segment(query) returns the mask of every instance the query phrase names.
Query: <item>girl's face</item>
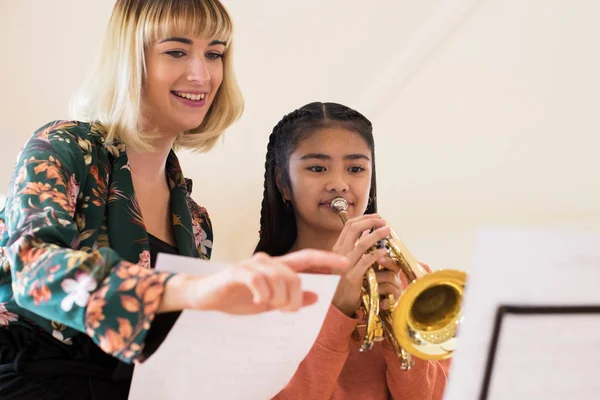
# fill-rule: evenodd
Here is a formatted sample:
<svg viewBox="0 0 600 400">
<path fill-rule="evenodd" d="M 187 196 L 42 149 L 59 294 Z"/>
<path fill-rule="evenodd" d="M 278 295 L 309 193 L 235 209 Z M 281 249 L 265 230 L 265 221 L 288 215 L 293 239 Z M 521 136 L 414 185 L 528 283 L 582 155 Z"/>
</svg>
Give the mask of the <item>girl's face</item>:
<svg viewBox="0 0 600 400">
<path fill-rule="evenodd" d="M 348 213 L 350 218 L 362 215 L 367 208 L 372 176 L 372 152 L 366 141 L 356 132 L 340 127 L 332 127 L 317 130 L 303 139 L 291 155 L 289 161 L 289 170 L 291 190 L 282 189 L 284 199 L 291 201 L 294 207 L 298 227 L 305 226 L 315 230 L 341 231 L 343 226 L 339 218 L 330 208 L 330 201 L 337 196 L 343 196 L 349 204 Z"/>
<path fill-rule="evenodd" d="M 157 128 L 164 133 L 180 133 L 200 126 L 212 104 L 223 80 L 223 58 L 225 50 L 225 43 L 210 38 L 194 37 L 169 37 L 158 41 L 148 48 L 146 55 L 147 76 L 145 81 L 142 99 L 144 115 L 149 128 Z"/>
</svg>

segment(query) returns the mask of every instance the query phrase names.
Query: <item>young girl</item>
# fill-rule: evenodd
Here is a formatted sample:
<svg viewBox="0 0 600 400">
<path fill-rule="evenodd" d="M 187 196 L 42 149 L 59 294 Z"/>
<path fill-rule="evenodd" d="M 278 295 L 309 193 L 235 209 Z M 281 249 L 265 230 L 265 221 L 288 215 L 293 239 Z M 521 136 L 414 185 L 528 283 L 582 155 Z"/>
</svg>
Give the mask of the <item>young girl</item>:
<svg viewBox="0 0 600 400">
<path fill-rule="evenodd" d="M 343 274 L 321 331 L 313 347 L 288 385 L 277 395 L 276 399 L 390 399 L 441 399 L 446 381 L 446 363 L 424 361 L 413 358 L 415 365 L 408 371 L 404 371 L 388 341 L 374 345 L 371 351 L 361 352 L 351 336 L 359 320 L 358 313 L 363 276 L 370 265 L 377 261 L 388 269 L 377 272 L 380 294 L 400 296 L 402 283 L 396 267 L 385 257 L 386 249 L 379 249 L 365 256 L 365 251 L 391 231 L 377 214 L 374 142 L 371 123 L 358 112 L 336 103 L 311 103 L 285 116 L 275 127 L 269 139 L 265 168 L 265 181 L 260 224 L 260 240 L 255 250 L 275 256 L 303 249 L 332 250 L 348 257 L 350 266 Z M 344 226 L 329 205 L 331 200 L 338 196 L 345 198 L 349 205 L 348 213 L 351 218 Z M 389 308 L 389 300 L 382 301 L 382 307 Z"/>
<path fill-rule="evenodd" d="M 314 294 L 302 292 L 296 271 L 318 265 L 338 269 L 348 266 L 341 256 L 319 252 L 305 252 L 282 257 L 257 256 L 216 274 L 200 277 L 154 271 L 155 254 L 161 252 L 210 259 L 213 236 L 208 212 L 191 199 L 192 183 L 185 179 L 173 149 L 184 147 L 208 151 L 227 127 L 241 115 L 243 104 L 231 65 L 231 19 L 218 0 L 117 0 L 112 15 L 100 61 L 83 95 L 78 120 L 50 122 L 36 131 L 21 151 L 10 186 L 5 209 L 0 211 L 0 397 L 4 399 L 127 399 L 134 361 L 145 361 L 161 342 L 182 309 L 200 309 L 239 314 L 257 313 L 271 309 L 293 311 L 316 300 Z"/>
</svg>

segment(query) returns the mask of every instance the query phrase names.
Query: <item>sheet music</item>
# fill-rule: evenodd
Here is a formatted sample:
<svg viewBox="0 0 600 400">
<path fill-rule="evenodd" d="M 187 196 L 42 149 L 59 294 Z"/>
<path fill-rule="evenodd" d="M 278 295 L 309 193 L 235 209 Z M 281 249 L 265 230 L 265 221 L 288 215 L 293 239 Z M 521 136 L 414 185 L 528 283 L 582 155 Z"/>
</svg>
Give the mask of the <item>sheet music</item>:
<svg viewBox="0 0 600 400">
<path fill-rule="evenodd" d="M 541 399 L 548 400 L 583 399 L 594 399 L 600 392 L 600 379 L 598 379 L 598 355 L 600 355 L 600 314 L 590 315 L 512 315 L 504 317 L 488 394 L 488 400 L 500 400 L 504 399 L 519 400 Z"/>
<path fill-rule="evenodd" d="M 320 330 L 339 280 L 338 275 L 323 275 L 301 274 L 302 288 L 318 293 L 319 301 L 294 313 L 270 312 L 256 315 L 236 316 L 216 312 L 184 311 L 161 346 L 145 363 L 136 365 L 130 396 L 131 400 L 154 399 L 234 399 L 263 400 L 272 398 L 288 383 L 300 363 L 308 353 Z M 162 254 L 157 259 L 156 269 L 200 275 L 218 271 L 223 267 L 214 263 L 191 258 Z"/>
<path fill-rule="evenodd" d="M 464 400 L 479 399 L 484 378 L 497 308 L 503 304 L 522 306 L 567 306 L 600 305 L 600 236 L 533 229 L 513 228 L 488 228 L 480 231 L 477 238 L 474 257 L 467 284 L 464 311 L 465 318 L 459 332 L 458 348 L 453 359 L 444 400 Z M 508 315 L 505 319 L 498 346 L 487 399 L 518 399 L 517 393 L 529 393 L 522 398 L 533 399 L 588 399 L 597 397 L 598 389 L 594 379 L 582 380 L 589 378 L 591 373 L 598 370 L 597 363 L 600 358 L 599 341 L 594 336 L 600 337 L 600 317 L 575 315 L 520 316 Z M 564 397 L 557 393 L 564 393 L 567 386 L 574 387 L 578 381 L 578 391 Z M 585 342 L 587 351 L 582 350 L 580 341 Z"/>
</svg>

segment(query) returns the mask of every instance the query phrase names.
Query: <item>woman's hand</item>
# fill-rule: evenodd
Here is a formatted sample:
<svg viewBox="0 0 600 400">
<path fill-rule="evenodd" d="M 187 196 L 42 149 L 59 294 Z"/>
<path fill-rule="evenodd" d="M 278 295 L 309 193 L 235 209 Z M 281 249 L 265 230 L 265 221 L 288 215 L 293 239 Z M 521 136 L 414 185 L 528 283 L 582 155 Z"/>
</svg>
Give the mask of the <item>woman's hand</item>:
<svg viewBox="0 0 600 400">
<path fill-rule="evenodd" d="M 390 234 L 390 228 L 386 226 L 385 221 L 375 214 L 370 214 L 354 218 L 347 221 L 333 249 L 335 253 L 346 256 L 349 262 L 349 266 L 342 274 L 341 279 L 333 299 L 332 304 L 348 316 L 353 316 L 360 304 L 361 289 L 364 275 L 369 267 L 376 262 L 381 262 L 389 265 L 388 261 L 383 258 L 387 253 L 385 249 L 378 249 L 366 255 L 367 250 Z M 367 232 L 374 228 L 372 233 Z"/>
<path fill-rule="evenodd" d="M 303 250 L 278 257 L 271 257 L 263 253 L 257 253 L 251 258 L 235 266 L 230 267 L 218 273 L 203 277 L 184 275 L 178 275 L 168 280 L 159 312 L 175 311 L 187 308 L 191 309 L 219 311 L 232 314 L 254 314 L 271 310 L 296 311 L 302 307 L 315 303 L 318 297 L 315 293 L 302 290 L 299 272 L 316 268 L 320 270 L 327 269 L 333 273 L 339 273 L 347 268 L 348 260 L 333 253 L 316 250 Z"/>
</svg>

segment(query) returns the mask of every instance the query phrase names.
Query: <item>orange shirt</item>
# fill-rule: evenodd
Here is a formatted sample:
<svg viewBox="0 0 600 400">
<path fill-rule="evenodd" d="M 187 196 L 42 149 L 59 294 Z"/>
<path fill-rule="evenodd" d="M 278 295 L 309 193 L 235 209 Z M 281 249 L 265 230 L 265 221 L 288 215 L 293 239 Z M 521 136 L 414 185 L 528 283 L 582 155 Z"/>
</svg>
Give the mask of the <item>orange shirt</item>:
<svg viewBox="0 0 600 400">
<path fill-rule="evenodd" d="M 274 399 L 279 400 L 295 399 L 308 400 L 335 399 L 346 400 L 385 400 L 389 399 L 434 400 L 442 399 L 447 377 L 449 361 L 424 361 L 413 357 L 415 364 L 410 371 L 402 371 L 394 351 L 382 343 L 375 343 L 371 351 L 360 352 L 358 346 L 351 338 L 351 333 L 359 320 L 347 316 L 331 305 L 317 340 L 289 383 Z"/>
</svg>

